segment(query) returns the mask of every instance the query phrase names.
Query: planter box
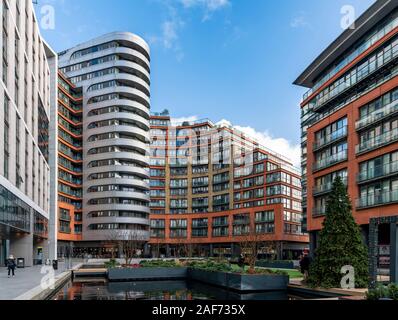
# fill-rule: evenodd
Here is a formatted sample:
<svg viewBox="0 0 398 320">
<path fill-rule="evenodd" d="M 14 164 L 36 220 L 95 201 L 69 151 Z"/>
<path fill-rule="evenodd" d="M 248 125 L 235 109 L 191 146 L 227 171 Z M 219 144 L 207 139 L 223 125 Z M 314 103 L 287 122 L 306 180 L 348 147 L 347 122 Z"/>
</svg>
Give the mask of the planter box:
<svg viewBox="0 0 398 320">
<path fill-rule="evenodd" d="M 188 275 L 189 279 L 206 283 L 211 285 L 224 287 L 228 287 L 228 273 L 222 272 L 211 272 L 198 269 L 189 268 L 188 271 Z"/>
<path fill-rule="evenodd" d="M 231 290 L 242 292 L 270 291 L 287 290 L 289 280 L 289 276 L 279 275 L 245 275 L 221 272 L 212 272 L 198 269 L 188 268 L 116 268 L 108 270 L 108 279 L 110 282 L 133 281 L 176 280 L 184 279 L 197 281 L 211 285 L 225 288 Z"/>
<path fill-rule="evenodd" d="M 267 291 L 287 290 L 287 288 L 289 281 L 289 277 L 284 275 L 245 275 L 220 272 L 211 272 L 203 270 L 193 269 L 188 269 L 188 275 L 190 279 L 203 282 L 212 285 L 220 286 L 228 289 L 242 292 Z"/>
<path fill-rule="evenodd" d="M 117 281 L 150 280 L 162 280 L 183 279 L 187 279 L 187 268 L 114 268 L 108 270 L 108 277 L 109 281 Z"/>
</svg>

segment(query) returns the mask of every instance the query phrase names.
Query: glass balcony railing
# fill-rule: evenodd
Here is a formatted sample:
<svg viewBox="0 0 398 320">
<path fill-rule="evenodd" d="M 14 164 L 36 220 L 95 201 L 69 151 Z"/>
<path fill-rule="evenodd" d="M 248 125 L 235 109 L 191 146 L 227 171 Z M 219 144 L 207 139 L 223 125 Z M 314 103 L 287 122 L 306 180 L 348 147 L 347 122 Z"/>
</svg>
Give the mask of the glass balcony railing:
<svg viewBox="0 0 398 320">
<path fill-rule="evenodd" d="M 314 165 L 313 166 L 313 171 L 318 171 L 326 168 L 340 162 L 345 161 L 348 159 L 348 150 L 344 150 L 340 152 L 332 155 L 326 158 L 316 161 Z"/>
<path fill-rule="evenodd" d="M 315 207 L 313 210 L 313 216 L 322 216 L 326 214 L 326 207 Z"/>
<path fill-rule="evenodd" d="M 322 147 L 327 145 L 338 140 L 347 136 L 348 132 L 348 127 L 346 126 L 343 127 L 319 139 L 314 143 L 313 148 L 315 150 L 322 148 Z"/>
<path fill-rule="evenodd" d="M 368 77 L 375 73 L 384 68 L 395 59 L 398 55 L 398 46 L 395 42 L 392 46 L 387 46 L 383 49 L 369 57 L 365 63 L 363 63 L 348 74 L 332 84 L 327 92 L 323 94 L 322 93 L 317 96 L 314 108 L 314 111 L 318 110 L 322 107 L 328 103 L 333 99 L 349 89 L 353 88 L 355 86 Z M 326 89 L 323 91 L 326 92 Z"/>
<path fill-rule="evenodd" d="M 398 174 L 398 161 L 394 161 L 380 166 L 376 166 L 370 170 L 358 173 L 357 182 L 359 183 L 374 179 L 380 178 L 386 176 L 393 174 Z"/>
<path fill-rule="evenodd" d="M 323 194 L 325 193 L 329 193 L 332 189 L 333 185 L 333 181 L 327 183 L 315 186 L 314 185 L 313 191 L 313 195 Z M 348 181 L 346 176 L 345 178 L 342 178 L 343 183 L 347 186 L 348 185 Z"/>
<path fill-rule="evenodd" d="M 71 229 L 70 227 L 60 226 L 59 228 L 59 232 L 64 233 L 70 234 L 71 233 Z"/>
<path fill-rule="evenodd" d="M 315 84 L 313 88 L 309 89 L 303 96 L 303 100 L 306 100 L 309 96 L 341 70 L 350 63 L 357 57 L 372 46 L 375 43 L 379 40 L 394 28 L 398 25 L 398 18 L 395 17 L 385 25 L 381 27 L 381 29 L 377 32 L 372 34 L 366 41 L 362 43 L 347 56 L 336 66 L 335 66 L 322 78 Z"/>
<path fill-rule="evenodd" d="M 67 214 L 61 214 L 59 217 L 60 220 L 69 221 L 71 221 L 71 216 Z"/>
<path fill-rule="evenodd" d="M 358 130 L 363 128 L 374 123 L 387 117 L 395 114 L 398 113 L 398 100 L 397 100 L 393 102 L 377 110 L 376 110 L 367 116 L 362 118 L 356 122 L 356 129 Z"/>
<path fill-rule="evenodd" d="M 226 220 L 216 220 L 215 222 L 214 220 L 212 226 L 215 227 L 227 227 L 229 226 L 229 222 Z"/>
<path fill-rule="evenodd" d="M 381 192 L 377 192 L 373 194 L 365 196 L 362 197 L 357 200 L 357 208 L 360 209 L 371 207 L 398 202 L 398 190 L 392 190 L 394 191 Z"/>
<path fill-rule="evenodd" d="M 373 138 L 362 141 L 362 143 L 356 146 L 356 153 L 358 154 L 370 151 L 390 143 L 398 140 L 398 128 L 392 130 L 379 135 Z"/>
</svg>

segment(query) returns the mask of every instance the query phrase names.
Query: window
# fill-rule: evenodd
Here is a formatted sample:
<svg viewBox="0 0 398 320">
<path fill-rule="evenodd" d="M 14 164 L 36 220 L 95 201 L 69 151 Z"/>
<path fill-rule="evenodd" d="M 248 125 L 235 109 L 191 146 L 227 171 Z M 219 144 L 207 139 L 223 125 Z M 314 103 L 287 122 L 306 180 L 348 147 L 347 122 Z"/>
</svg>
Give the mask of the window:
<svg viewBox="0 0 398 320">
<path fill-rule="evenodd" d="M 5 94 L 4 99 L 4 162 L 3 164 L 4 176 L 7 180 L 9 177 L 9 99 Z"/>
<path fill-rule="evenodd" d="M 16 160 L 15 158 L 16 166 L 16 187 L 19 188 L 21 187 L 22 178 L 20 174 L 20 119 L 17 113 L 16 116 L 16 126 L 15 130 L 16 140 Z"/>
</svg>

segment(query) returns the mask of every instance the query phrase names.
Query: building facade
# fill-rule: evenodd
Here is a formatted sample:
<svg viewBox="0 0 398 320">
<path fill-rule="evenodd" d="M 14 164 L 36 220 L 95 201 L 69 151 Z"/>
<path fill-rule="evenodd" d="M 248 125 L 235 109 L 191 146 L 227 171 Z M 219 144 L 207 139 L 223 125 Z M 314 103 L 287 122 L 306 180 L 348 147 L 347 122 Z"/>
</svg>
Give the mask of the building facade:
<svg viewBox="0 0 398 320">
<path fill-rule="evenodd" d="M 56 214 L 50 210 L 56 201 L 56 187 L 50 183 L 50 167 L 56 163 L 50 152 L 56 148 L 54 128 L 51 124 L 51 111 L 55 104 L 56 88 L 54 78 L 57 68 L 57 59 L 55 54 L 41 38 L 31 0 L 20 0 L 14 1 L 2 0 L 0 8 L 2 19 L 1 51 L 0 80 L 0 134 L 2 138 L 0 142 L 0 213 L 0 265 L 3 265 L 6 257 L 11 254 L 25 260 L 25 266 L 30 266 L 46 258 L 53 258 L 56 251 L 49 248 L 55 246 L 55 230 L 49 223 L 50 216 Z"/>
<path fill-rule="evenodd" d="M 155 114 L 151 117 L 151 158 L 150 162 L 151 188 L 151 251 L 154 256 L 175 256 L 191 254 L 195 256 L 230 256 L 238 254 L 242 243 L 252 237 L 265 244 L 260 253 L 267 256 L 277 254 L 279 259 L 298 256 L 306 247 L 309 238 L 301 230 L 302 217 L 301 210 L 301 175 L 285 158 L 266 149 L 244 134 L 228 126 L 214 124 L 208 120 L 172 125 L 170 117 L 167 113 Z"/>
<path fill-rule="evenodd" d="M 369 226 L 371 219 L 398 215 L 398 152 L 398 99 L 398 1 L 378 1 L 355 22 L 355 29 L 346 29 L 300 76 L 294 84 L 310 88 L 301 104 L 302 112 L 302 137 L 303 205 L 307 220 L 307 227 L 310 234 L 312 249 L 316 247 L 325 214 L 326 201 L 335 177 L 340 176 L 346 184 L 353 206 L 353 215 L 363 231 L 364 239 L 369 243 Z M 390 226 L 380 225 L 377 242 L 381 245 L 390 246 Z M 380 260 L 380 267 L 384 263 Z"/>
<path fill-rule="evenodd" d="M 75 230 L 69 230 L 68 221 L 65 221 L 67 240 L 82 239 L 82 243 L 75 243 L 96 252 L 104 246 L 103 242 L 125 238 L 133 232 L 137 240 L 147 242 L 149 238 L 149 167 L 150 123 L 150 50 L 144 40 L 133 34 L 125 32 L 115 32 L 76 46 L 59 54 L 60 71 L 65 75 L 70 89 L 72 85 L 81 90 L 82 99 L 81 108 L 71 112 L 76 118 L 72 125 L 76 129 L 76 124 L 81 125 L 83 130 L 66 143 L 67 152 L 72 152 L 74 157 L 82 156 L 82 175 L 75 175 L 76 171 L 65 177 L 80 183 L 65 184 L 65 180 L 61 181 L 60 186 L 66 193 L 65 197 L 82 204 L 82 216 L 80 212 L 74 215 L 83 221 L 73 225 Z M 70 210 L 60 205 L 59 210 L 69 220 Z M 72 132 L 67 132 L 69 139 Z M 70 142 L 77 143 L 74 147 Z"/>
<path fill-rule="evenodd" d="M 82 241 L 83 201 L 83 118 L 82 91 L 70 82 L 60 71 L 58 77 L 58 183 L 58 247 L 60 256 L 66 255 L 71 242 Z"/>
</svg>

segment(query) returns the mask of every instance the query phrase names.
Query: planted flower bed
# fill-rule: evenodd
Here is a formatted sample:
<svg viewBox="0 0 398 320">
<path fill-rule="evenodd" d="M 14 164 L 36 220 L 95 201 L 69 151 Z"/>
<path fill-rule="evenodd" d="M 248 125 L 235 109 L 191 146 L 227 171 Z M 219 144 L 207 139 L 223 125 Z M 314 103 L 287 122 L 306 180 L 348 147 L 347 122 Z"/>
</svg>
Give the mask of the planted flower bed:
<svg viewBox="0 0 398 320">
<path fill-rule="evenodd" d="M 263 291 L 286 290 L 289 280 L 287 273 L 277 271 L 273 271 L 265 269 L 254 269 L 254 272 L 246 268 L 241 268 L 226 263 L 206 262 L 193 262 L 189 264 L 188 275 L 190 279 L 239 291 Z"/>
</svg>

